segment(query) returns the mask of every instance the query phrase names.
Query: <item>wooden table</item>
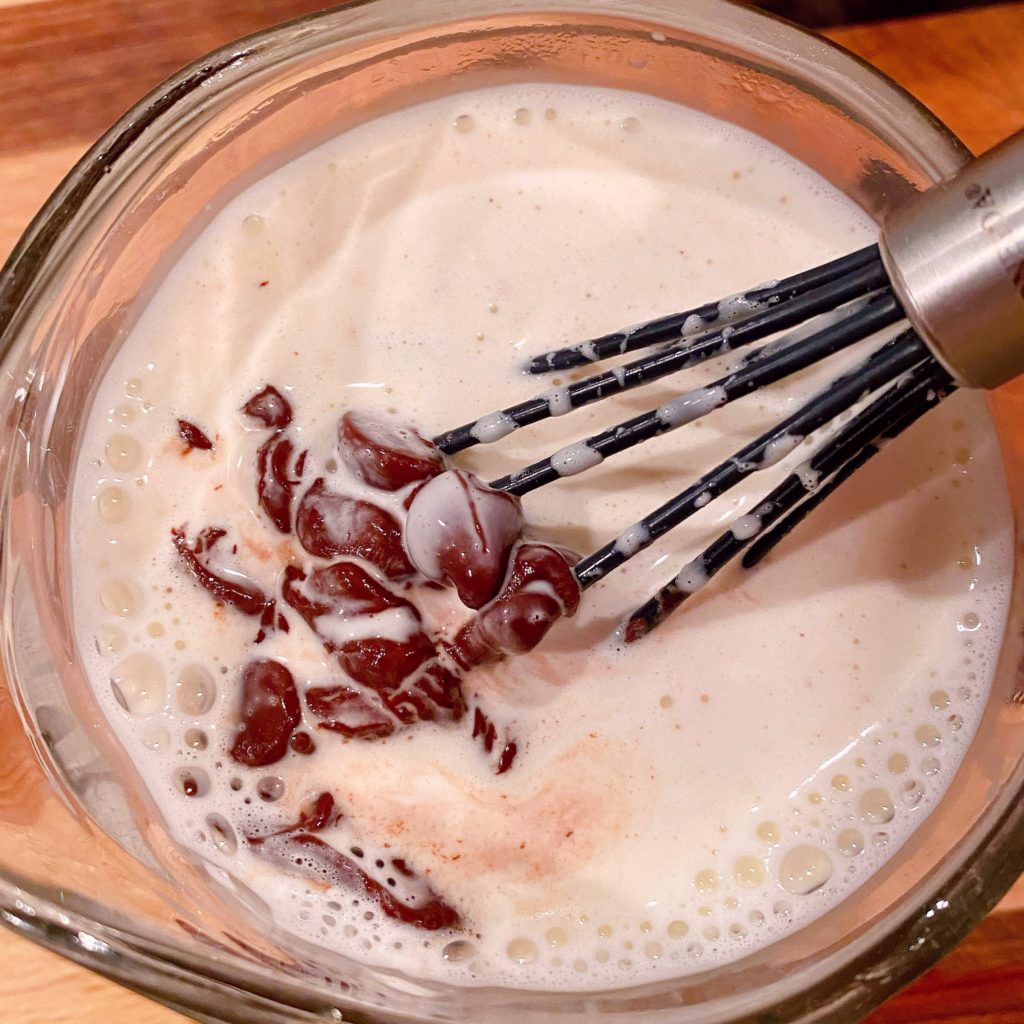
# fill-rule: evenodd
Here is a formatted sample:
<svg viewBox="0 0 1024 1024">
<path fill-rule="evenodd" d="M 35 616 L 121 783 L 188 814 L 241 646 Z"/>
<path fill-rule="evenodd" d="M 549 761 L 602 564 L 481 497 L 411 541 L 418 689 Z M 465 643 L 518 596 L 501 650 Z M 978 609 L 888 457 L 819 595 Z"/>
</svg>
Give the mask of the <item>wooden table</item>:
<svg viewBox="0 0 1024 1024">
<path fill-rule="evenodd" d="M 8 252 L 31 216 L 88 144 L 133 101 L 180 65 L 227 40 L 323 5 L 313 0 L 0 0 L 0 256 Z M 833 30 L 828 34 L 881 68 L 924 101 L 975 150 L 984 150 L 1024 125 L 1024 1 L 956 13 Z M 921 981 L 873 1015 L 869 1024 L 1024 1024 L 1024 882 L 964 944 Z M 183 1024 L 183 1018 L 5 932 L 0 932 L 0 1020 L 13 1024 Z"/>
</svg>

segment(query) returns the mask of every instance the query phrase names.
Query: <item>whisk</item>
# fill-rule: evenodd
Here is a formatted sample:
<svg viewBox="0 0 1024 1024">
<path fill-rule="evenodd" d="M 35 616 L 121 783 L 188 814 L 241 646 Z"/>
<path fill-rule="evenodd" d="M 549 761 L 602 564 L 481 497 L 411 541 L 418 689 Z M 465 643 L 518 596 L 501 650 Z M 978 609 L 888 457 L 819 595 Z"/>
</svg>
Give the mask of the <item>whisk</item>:
<svg viewBox="0 0 1024 1024">
<path fill-rule="evenodd" d="M 655 352 L 482 417 L 435 437 L 435 443 L 447 454 L 494 442 L 523 427 L 571 411 L 770 338 L 762 347 L 746 351 L 727 375 L 564 448 L 491 484 L 518 497 L 559 479 L 576 475 L 650 438 L 678 428 L 880 332 L 899 331 L 853 368 L 840 374 L 792 414 L 581 561 L 573 569 L 581 588 L 587 589 L 750 474 L 778 463 L 809 435 L 858 405 L 859 409 L 771 492 L 680 570 L 625 623 L 625 641 L 639 640 L 739 555 L 745 568 L 754 566 L 813 509 L 890 441 L 959 387 L 993 388 L 1024 372 L 1024 135 L 1023 131 L 964 167 L 956 176 L 912 198 L 886 219 L 879 243 L 806 272 L 682 312 L 532 358 L 526 370 L 533 375 L 561 371 L 654 346 Z"/>
</svg>

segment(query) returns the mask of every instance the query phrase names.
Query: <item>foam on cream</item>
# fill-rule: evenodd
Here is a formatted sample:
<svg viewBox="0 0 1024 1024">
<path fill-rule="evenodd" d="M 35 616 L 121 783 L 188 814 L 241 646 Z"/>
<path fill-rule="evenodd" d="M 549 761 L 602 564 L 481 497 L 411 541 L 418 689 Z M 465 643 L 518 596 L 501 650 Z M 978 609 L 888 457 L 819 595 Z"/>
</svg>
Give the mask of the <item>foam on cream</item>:
<svg viewBox="0 0 1024 1024">
<path fill-rule="evenodd" d="M 435 101 L 354 129 L 268 176 L 229 202 L 169 274 L 104 376 L 81 441 L 70 527 L 77 551 L 73 581 L 78 637 L 99 702 L 178 841 L 261 894 L 280 929 L 364 960 L 455 983 L 586 990 L 678 975 L 734 960 L 809 922 L 852 892 L 895 853 L 939 799 L 964 755 L 984 704 L 1006 614 L 1011 547 L 1008 503 L 990 423 L 980 397 L 958 394 L 876 458 L 754 572 L 726 571 L 646 640 L 623 651 L 616 630 L 628 613 L 674 575 L 687 591 L 705 582 L 694 555 L 722 530 L 753 536 L 760 494 L 807 459 L 813 438 L 773 448 L 765 469 L 651 546 L 629 525 L 788 412 L 814 386 L 864 354 L 862 348 L 599 465 L 575 441 L 659 405 L 673 421 L 718 405 L 703 387 L 725 372 L 713 364 L 565 417 L 573 371 L 546 383 L 518 372 L 524 357 L 795 272 L 863 245 L 874 233 L 868 219 L 808 170 L 756 137 L 649 96 L 564 86 L 515 84 Z M 586 594 L 578 617 L 559 624 L 534 654 L 473 672 L 471 688 L 521 744 L 513 770 L 498 777 L 465 728 L 420 724 L 385 742 L 345 742 L 306 723 L 317 750 L 256 770 L 230 762 L 240 668 L 252 654 L 252 623 L 215 607 L 177 565 L 169 529 L 230 524 L 244 578 L 271 592 L 289 544 L 255 508 L 254 466 L 261 437 L 238 408 L 269 382 L 293 404 L 297 444 L 327 452 L 343 410 L 364 405 L 411 419 L 429 436 L 477 416 L 476 437 L 501 444 L 464 453 L 456 462 L 492 480 L 558 449 L 567 475 L 524 500 L 533 535 L 586 553 L 613 539 L 635 559 Z M 297 806 L 320 791 L 331 791 L 346 818 L 326 839 L 372 869 L 399 854 L 462 914 L 466 931 L 425 934 L 383 918 L 374 906 L 253 857 L 241 835 L 262 824 L 295 820 Z M 338 667 L 296 616 L 289 633 L 272 633 L 258 653 L 288 665 L 301 689 L 338 681 Z M 516 432 L 494 410 L 547 388 L 553 420 Z M 196 423 L 215 447 L 183 456 L 175 418 Z M 399 613 L 379 625 L 399 637 L 410 626 Z M 327 458 L 315 473 L 344 471 Z"/>
</svg>

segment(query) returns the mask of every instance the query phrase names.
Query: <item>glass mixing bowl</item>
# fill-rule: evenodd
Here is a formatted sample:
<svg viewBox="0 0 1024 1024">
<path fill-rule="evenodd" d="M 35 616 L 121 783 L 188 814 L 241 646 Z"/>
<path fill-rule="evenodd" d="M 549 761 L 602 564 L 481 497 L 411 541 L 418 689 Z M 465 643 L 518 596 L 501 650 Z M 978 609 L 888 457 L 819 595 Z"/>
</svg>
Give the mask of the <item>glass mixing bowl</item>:
<svg viewBox="0 0 1024 1024">
<path fill-rule="evenodd" d="M 679 980 L 587 995 L 444 987 L 361 966 L 276 933 L 258 896 L 176 848 L 106 730 L 86 684 L 74 642 L 67 576 L 78 544 L 68 527 L 68 488 L 79 426 L 101 372 L 163 274 L 216 209 L 252 180 L 339 131 L 397 107 L 486 83 L 543 79 L 628 88 L 671 98 L 757 132 L 808 164 L 879 218 L 895 200 L 952 172 L 968 154 L 942 125 L 881 75 L 823 40 L 742 7 L 707 0 L 365 0 L 278 28 L 220 50 L 172 78 L 127 114 L 78 164 L 30 227 L 0 277 L 0 342 L 3 361 L 2 480 L 2 640 L 5 675 L 0 694 L 4 757 L 0 780 L 0 910 L 6 925 L 82 963 L 203 1021 L 565 1021 L 725 1022 L 854 1021 L 941 956 L 998 900 L 1024 866 L 1024 696 L 1021 686 L 1021 573 L 1016 570 L 1010 622 L 990 704 L 968 757 L 943 801 L 894 860 L 851 898 L 806 929 L 737 963 Z M 1024 385 L 1015 385 L 993 397 L 1015 510 L 1024 511 Z"/>
</svg>

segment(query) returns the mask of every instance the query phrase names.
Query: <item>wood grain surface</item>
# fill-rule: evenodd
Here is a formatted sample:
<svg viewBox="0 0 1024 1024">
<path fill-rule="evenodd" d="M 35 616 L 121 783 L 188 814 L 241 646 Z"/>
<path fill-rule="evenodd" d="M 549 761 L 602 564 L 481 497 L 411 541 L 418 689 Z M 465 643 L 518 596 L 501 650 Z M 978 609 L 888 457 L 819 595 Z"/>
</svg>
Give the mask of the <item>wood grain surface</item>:
<svg viewBox="0 0 1024 1024">
<path fill-rule="evenodd" d="M 229 40 L 322 6 L 315 0 L 11 0 L 0 0 L 0 258 L 8 252 L 38 207 L 82 152 L 128 105 L 184 63 Z M 977 152 L 1024 126 L 1024 1 L 949 14 L 837 29 L 828 34 L 893 77 L 934 110 Z M 869 1024 L 1024 1024 L 1024 884 L 1020 884 L 995 913 L 933 971 L 872 1016 Z M 6 1024 L 183 1024 L 184 1018 L 8 933 L 0 931 L 0 1020 Z"/>
</svg>

